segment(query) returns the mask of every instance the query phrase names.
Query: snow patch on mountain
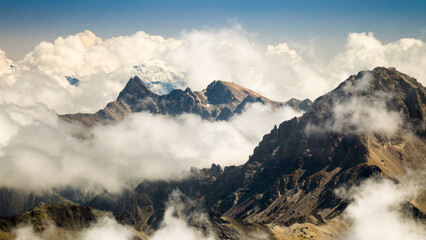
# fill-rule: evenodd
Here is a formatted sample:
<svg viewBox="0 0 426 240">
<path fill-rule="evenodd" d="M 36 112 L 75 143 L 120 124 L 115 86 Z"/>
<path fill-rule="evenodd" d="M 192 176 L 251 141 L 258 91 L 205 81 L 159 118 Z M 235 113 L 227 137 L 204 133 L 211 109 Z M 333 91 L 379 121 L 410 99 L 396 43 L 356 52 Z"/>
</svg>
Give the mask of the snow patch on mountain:
<svg viewBox="0 0 426 240">
<path fill-rule="evenodd" d="M 153 60 L 133 66 L 131 73 L 131 75 L 139 77 L 147 86 L 150 90 L 160 95 L 167 94 L 174 89 L 184 89 L 187 85 L 187 75 L 186 73 L 166 64 L 164 61 L 158 60 Z"/>
</svg>

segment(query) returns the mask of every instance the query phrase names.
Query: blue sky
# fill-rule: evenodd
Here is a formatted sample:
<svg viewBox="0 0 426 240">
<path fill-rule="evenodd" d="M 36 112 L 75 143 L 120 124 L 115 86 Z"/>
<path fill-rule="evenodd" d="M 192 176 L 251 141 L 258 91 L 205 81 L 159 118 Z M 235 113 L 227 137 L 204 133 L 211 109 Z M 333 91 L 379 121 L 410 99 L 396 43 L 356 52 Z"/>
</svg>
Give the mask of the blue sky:
<svg viewBox="0 0 426 240">
<path fill-rule="evenodd" d="M 373 32 L 377 38 L 384 42 L 394 41 L 404 37 L 426 39 L 426 1 L 407 0 L 403 1 L 389 1 L 322 0 L 286 0 L 280 1 L 266 0 L 262 1 L 236 0 L 201 1 L 177 0 L 138 1 L 132 0 L 107 0 L 103 1 L 87 0 L 46 1 L 36 0 L 0 0 L 0 49 L 5 50 L 9 58 L 16 60 L 21 58 L 42 40 L 51 41 L 58 37 L 77 33 L 89 29 L 102 38 L 131 34 L 141 30 L 151 34 L 156 34 L 168 37 L 178 37 L 183 30 L 227 27 L 238 21 L 248 33 L 253 33 L 253 39 L 262 43 L 275 44 L 282 42 L 301 42 L 314 40 L 330 51 L 337 51 L 342 47 L 349 32 Z"/>
</svg>

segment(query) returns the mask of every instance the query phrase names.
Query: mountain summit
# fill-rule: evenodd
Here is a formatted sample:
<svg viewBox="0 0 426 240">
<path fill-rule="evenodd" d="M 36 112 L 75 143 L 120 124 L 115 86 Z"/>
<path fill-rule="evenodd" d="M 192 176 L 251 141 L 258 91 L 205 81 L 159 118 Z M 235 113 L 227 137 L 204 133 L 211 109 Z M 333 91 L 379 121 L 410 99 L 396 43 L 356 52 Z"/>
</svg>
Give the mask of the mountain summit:
<svg viewBox="0 0 426 240">
<path fill-rule="evenodd" d="M 71 122 L 76 121 L 88 126 L 92 126 L 98 123 L 107 124 L 121 122 L 126 115 L 135 112 L 147 111 L 154 114 L 158 114 L 174 116 L 184 113 L 192 113 L 200 115 L 204 119 L 212 121 L 217 120 L 228 120 L 234 113 L 240 113 L 247 103 L 259 102 L 263 104 L 269 104 L 273 108 L 281 106 L 288 105 L 297 110 L 306 110 L 312 102 L 308 99 L 301 101 L 296 99 L 296 104 L 289 104 L 270 100 L 253 91 L 233 83 L 224 81 L 215 81 L 202 91 L 192 91 L 189 87 L 184 90 L 176 89 L 165 95 L 158 95 L 149 90 L 139 77 L 135 76 L 130 79 L 115 101 L 108 103 L 106 107 L 93 114 L 82 113 L 61 115 L 60 117 L 65 120 Z"/>
<path fill-rule="evenodd" d="M 141 81 L 139 77 L 135 76 L 128 81 L 124 88 L 120 93 L 117 99 L 118 100 L 122 99 L 126 102 L 131 103 L 133 102 L 132 106 L 133 104 L 134 106 L 138 99 L 142 99 L 148 97 L 157 97 L 157 95 L 149 90 L 145 84 Z"/>
</svg>

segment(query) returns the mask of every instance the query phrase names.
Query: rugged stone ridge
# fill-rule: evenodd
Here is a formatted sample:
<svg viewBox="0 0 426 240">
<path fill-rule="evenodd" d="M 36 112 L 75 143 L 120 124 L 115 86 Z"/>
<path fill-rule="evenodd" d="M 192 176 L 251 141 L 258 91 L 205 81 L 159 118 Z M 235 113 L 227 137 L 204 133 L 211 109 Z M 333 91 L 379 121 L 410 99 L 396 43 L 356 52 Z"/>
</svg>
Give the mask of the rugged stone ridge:
<svg viewBox="0 0 426 240">
<path fill-rule="evenodd" d="M 116 196 L 100 195 L 87 204 L 99 209 L 111 210 L 120 214 L 134 223 L 141 229 L 156 228 L 164 210 L 164 196 L 177 187 L 185 194 L 196 200 L 201 201 L 210 212 L 226 218 L 241 221 L 246 224 L 265 224 L 269 226 L 289 226 L 295 224 L 313 224 L 317 226 L 332 223 L 346 208 L 348 201 L 337 198 L 333 193 L 335 189 L 343 184 L 353 185 L 368 177 L 387 177 L 398 179 L 407 169 L 424 170 L 425 145 L 426 89 L 414 79 L 391 68 L 376 68 L 371 71 L 364 71 L 355 76 L 350 77 L 333 91 L 317 99 L 303 116 L 282 123 L 263 138 L 247 163 L 241 166 L 232 166 L 222 169 L 215 165 L 208 169 L 192 169 L 188 178 L 170 181 L 144 181 L 133 191 L 128 192 L 123 198 Z M 343 125 L 336 129 L 330 127 L 337 122 L 335 108 L 340 104 L 349 104 L 354 98 L 360 99 L 368 106 L 384 101 L 386 111 L 395 111 L 401 114 L 403 121 L 395 133 L 389 134 L 379 131 L 361 131 L 351 124 Z M 425 206 L 415 206 L 423 210 Z M 314 131 L 312 126 L 316 126 L 318 130 Z"/>
<path fill-rule="evenodd" d="M 188 88 L 184 90 L 176 89 L 165 95 L 158 95 L 149 90 L 139 77 L 136 76 L 130 79 L 115 101 L 108 103 L 106 107 L 93 114 L 82 113 L 61 115 L 60 117 L 68 122 L 77 121 L 87 126 L 92 126 L 98 123 L 108 124 L 120 122 L 127 115 L 134 112 L 138 112 L 147 111 L 151 113 L 174 116 L 184 113 L 192 113 L 199 114 L 203 119 L 212 120 L 227 120 L 235 113 L 241 113 L 246 104 L 258 102 L 271 105 L 274 108 L 285 105 L 290 106 L 297 110 L 307 110 L 311 103 L 309 99 L 302 101 L 295 99 L 285 103 L 272 101 L 262 96 L 255 92 L 230 82 L 222 81 L 214 81 L 204 91 L 195 92 Z"/>
</svg>

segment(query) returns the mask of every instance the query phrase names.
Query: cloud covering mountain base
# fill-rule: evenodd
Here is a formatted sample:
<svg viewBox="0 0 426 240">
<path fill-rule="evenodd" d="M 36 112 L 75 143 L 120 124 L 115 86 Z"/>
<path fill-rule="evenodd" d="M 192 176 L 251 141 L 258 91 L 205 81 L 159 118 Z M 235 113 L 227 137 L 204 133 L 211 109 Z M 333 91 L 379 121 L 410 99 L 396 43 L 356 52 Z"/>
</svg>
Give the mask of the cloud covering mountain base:
<svg viewBox="0 0 426 240">
<path fill-rule="evenodd" d="M 273 111 L 268 106 L 257 103 L 248 106 L 241 115 L 236 115 L 228 121 L 211 122 L 202 119 L 198 115 L 186 114 L 173 118 L 143 112 L 133 114 L 117 125 L 97 126 L 88 132 L 82 126 L 69 124 L 59 119 L 55 113 L 42 105 L 30 108 L 25 108 L 14 105 L 6 105 L 0 111 L 0 119 L 2 131 L 0 142 L 0 162 L 4 167 L 0 169 L 1 186 L 24 188 L 41 188 L 62 187 L 71 185 L 101 187 L 115 191 L 124 186 L 126 182 L 144 179 L 166 179 L 177 176 L 192 166 L 199 167 L 209 167 L 213 162 L 224 166 L 244 163 L 264 134 L 282 121 L 302 114 L 287 106 Z"/>
</svg>

